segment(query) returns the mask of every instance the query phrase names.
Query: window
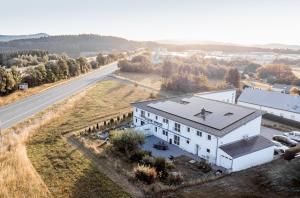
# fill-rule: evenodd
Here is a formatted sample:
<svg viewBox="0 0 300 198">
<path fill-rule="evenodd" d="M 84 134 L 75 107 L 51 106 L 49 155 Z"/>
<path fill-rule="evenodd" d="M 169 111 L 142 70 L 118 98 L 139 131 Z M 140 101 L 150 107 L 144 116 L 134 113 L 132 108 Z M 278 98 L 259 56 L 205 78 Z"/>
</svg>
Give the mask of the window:
<svg viewBox="0 0 300 198">
<path fill-rule="evenodd" d="M 135 120 L 136 124 L 138 122 L 136 118 Z"/>
<path fill-rule="evenodd" d="M 148 117 L 150 117 L 150 113 L 148 113 Z"/>
<path fill-rule="evenodd" d="M 158 120 L 158 116 L 155 116 L 155 119 Z"/>
<path fill-rule="evenodd" d="M 197 132 L 197 136 L 203 137 L 202 136 L 202 132 L 198 131 Z"/>
<path fill-rule="evenodd" d="M 141 113 L 141 117 L 145 117 L 145 111 L 142 110 Z"/>
<path fill-rule="evenodd" d="M 157 127 L 155 127 L 155 132 L 157 132 Z"/>
<path fill-rule="evenodd" d="M 142 126 L 146 123 L 144 121 L 141 121 L 141 126 Z"/>
<path fill-rule="evenodd" d="M 209 135 L 207 136 L 208 140 L 211 140 L 211 135 Z"/>
<path fill-rule="evenodd" d="M 179 145 L 180 145 L 180 137 L 176 135 L 174 135 L 174 144 Z"/>
<path fill-rule="evenodd" d="M 187 140 L 186 143 L 189 144 L 189 140 Z"/>
<path fill-rule="evenodd" d="M 138 112 L 138 109 L 136 107 L 136 112 Z"/>
<path fill-rule="evenodd" d="M 163 117 L 163 122 L 167 124 L 168 124 L 168 119 L 164 118 Z"/>
<path fill-rule="evenodd" d="M 180 124 L 176 123 L 175 124 L 174 130 L 178 132 L 180 132 Z"/>
<path fill-rule="evenodd" d="M 187 128 L 187 132 L 190 132 L 190 128 L 188 126 Z"/>
<path fill-rule="evenodd" d="M 210 149 L 207 149 L 207 153 L 210 153 Z"/>
<path fill-rule="evenodd" d="M 168 131 L 164 130 L 163 129 L 163 133 L 162 131 L 163 135 L 168 136 Z"/>
</svg>

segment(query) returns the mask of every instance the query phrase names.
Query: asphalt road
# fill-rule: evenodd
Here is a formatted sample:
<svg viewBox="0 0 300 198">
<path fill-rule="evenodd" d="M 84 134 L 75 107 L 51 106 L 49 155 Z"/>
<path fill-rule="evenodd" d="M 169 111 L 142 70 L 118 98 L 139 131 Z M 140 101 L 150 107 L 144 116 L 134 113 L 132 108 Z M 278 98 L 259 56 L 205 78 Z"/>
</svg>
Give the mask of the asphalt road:
<svg viewBox="0 0 300 198">
<path fill-rule="evenodd" d="M 113 73 L 117 68 L 117 63 L 112 63 L 114 64 L 107 65 L 97 70 L 92 71 L 87 74 L 74 79 L 70 81 L 44 91 L 11 104 L 1 107 L 0 108 L 0 113 L 1 129 L 8 128 L 25 119 L 39 112 L 53 104 L 74 94 L 90 86 L 103 79 L 107 76 Z"/>
</svg>

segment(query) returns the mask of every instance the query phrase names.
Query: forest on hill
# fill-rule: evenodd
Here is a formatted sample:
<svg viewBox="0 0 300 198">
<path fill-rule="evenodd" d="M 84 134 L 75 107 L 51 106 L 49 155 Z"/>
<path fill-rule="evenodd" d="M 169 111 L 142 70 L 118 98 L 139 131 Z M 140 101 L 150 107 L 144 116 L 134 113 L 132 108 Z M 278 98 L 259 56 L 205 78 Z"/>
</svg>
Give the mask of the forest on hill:
<svg viewBox="0 0 300 198">
<path fill-rule="evenodd" d="M 99 52 L 105 53 L 125 51 L 134 50 L 141 47 L 142 43 L 127 40 L 122 38 L 110 36 L 103 36 L 92 34 L 82 34 L 80 35 L 68 35 L 52 36 L 30 39 L 26 39 L 14 40 L 6 42 L 0 42 L 0 52 L 4 53 L 9 52 L 35 50 L 40 50 L 47 51 L 51 53 L 59 53 L 57 54 L 65 53 L 72 57 L 78 57 L 84 53 L 88 53 L 92 52 L 96 54 Z"/>
</svg>

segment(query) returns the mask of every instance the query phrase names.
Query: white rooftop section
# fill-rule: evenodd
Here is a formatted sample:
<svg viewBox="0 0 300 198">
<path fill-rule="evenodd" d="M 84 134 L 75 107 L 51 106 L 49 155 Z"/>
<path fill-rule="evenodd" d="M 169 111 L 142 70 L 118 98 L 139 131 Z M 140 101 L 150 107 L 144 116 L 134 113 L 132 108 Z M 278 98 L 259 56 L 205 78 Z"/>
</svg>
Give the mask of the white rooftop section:
<svg viewBox="0 0 300 198">
<path fill-rule="evenodd" d="M 146 106 L 171 114 L 176 115 L 182 118 L 214 128 L 220 130 L 234 123 L 251 114 L 255 112 L 255 110 L 235 105 L 231 105 L 224 103 L 206 99 L 198 97 L 187 97 L 182 99 L 179 101 L 174 101 L 170 100 L 166 101 L 159 101 L 155 103 L 151 103 Z"/>
<path fill-rule="evenodd" d="M 300 96 L 295 96 L 278 92 L 267 91 L 263 90 L 248 88 L 246 88 L 242 93 L 237 101 L 268 107 L 283 110 L 298 113 L 300 113 Z"/>
</svg>

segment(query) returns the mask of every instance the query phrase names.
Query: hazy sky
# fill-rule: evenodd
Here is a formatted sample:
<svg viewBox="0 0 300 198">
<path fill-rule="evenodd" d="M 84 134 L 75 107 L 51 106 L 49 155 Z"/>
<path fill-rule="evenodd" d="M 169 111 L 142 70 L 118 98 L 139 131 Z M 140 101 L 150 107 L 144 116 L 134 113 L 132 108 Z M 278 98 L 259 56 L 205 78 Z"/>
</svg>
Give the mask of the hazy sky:
<svg viewBox="0 0 300 198">
<path fill-rule="evenodd" d="M 129 39 L 136 40 L 152 40 L 169 39 L 192 40 L 208 40 L 230 42 L 236 42 L 245 44 L 264 43 L 275 43 L 300 44 L 300 0 L 0 0 L 0 34 L 25 34 L 41 32 L 52 34 L 68 34 L 91 33 L 119 36 Z"/>
</svg>

